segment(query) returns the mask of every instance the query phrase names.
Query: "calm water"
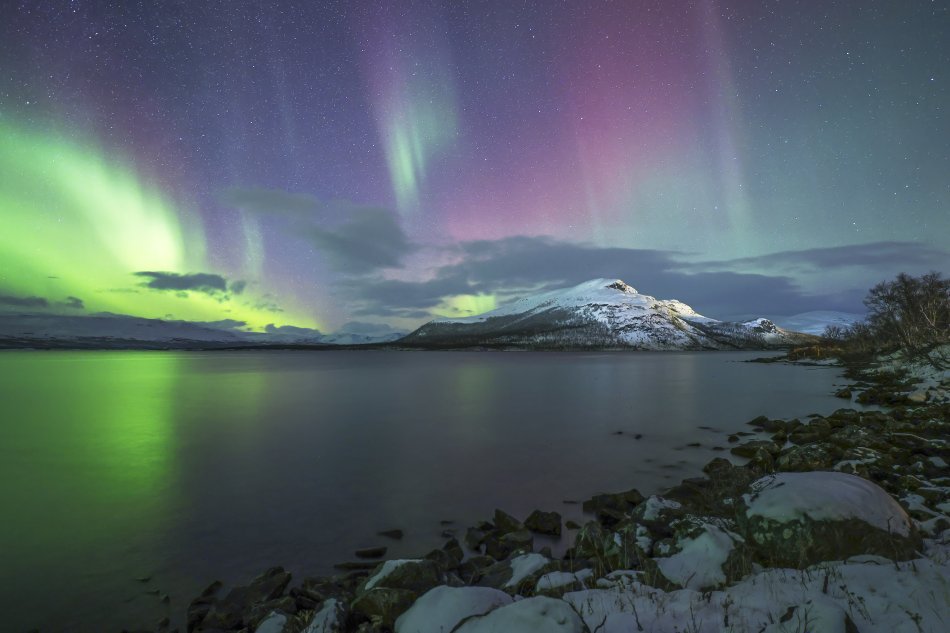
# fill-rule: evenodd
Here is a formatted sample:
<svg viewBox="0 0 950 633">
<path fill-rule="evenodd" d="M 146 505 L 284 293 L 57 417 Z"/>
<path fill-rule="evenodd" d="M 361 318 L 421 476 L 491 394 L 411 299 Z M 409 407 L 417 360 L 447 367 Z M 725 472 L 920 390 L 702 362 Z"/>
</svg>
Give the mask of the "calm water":
<svg viewBox="0 0 950 633">
<path fill-rule="evenodd" d="M 740 363 L 756 353 L 638 353 L 186 352 L 0 352 L 0 494 L 5 508 L 0 526 L 0 605 L 4 630 L 103 631 L 154 625 L 166 613 L 179 622 L 188 600 L 212 579 L 241 583 L 270 565 L 281 564 L 300 575 L 329 573 L 331 563 L 352 559 L 352 549 L 389 543 L 391 556 L 418 555 L 442 543 L 440 520 L 454 520 L 461 529 L 501 507 L 521 516 L 538 507 L 577 516 L 577 508 L 562 501 L 633 487 L 652 493 L 697 473 L 729 431 L 740 430 L 754 416 L 790 417 L 832 411 L 842 403 L 829 395 L 839 375 L 833 369 Z M 387 542 L 375 532 L 398 526 L 408 532 L 402 543 Z M 171 607 L 162 606 L 154 590 L 171 595 Z M 699 440 L 703 448 L 684 447 Z"/>
</svg>

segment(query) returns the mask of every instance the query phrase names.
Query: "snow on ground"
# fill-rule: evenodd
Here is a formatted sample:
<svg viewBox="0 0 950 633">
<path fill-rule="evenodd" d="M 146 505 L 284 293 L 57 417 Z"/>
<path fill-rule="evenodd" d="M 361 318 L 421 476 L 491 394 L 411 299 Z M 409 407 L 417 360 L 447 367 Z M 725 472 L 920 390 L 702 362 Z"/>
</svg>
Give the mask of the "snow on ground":
<svg viewBox="0 0 950 633">
<path fill-rule="evenodd" d="M 858 476 L 837 472 L 785 472 L 763 477 L 751 485 L 752 494 L 743 495 L 747 507 L 746 516 L 760 516 L 782 523 L 808 518 L 816 521 L 829 520 L 859 519 L 882 530 L 908 536 L 911 530 L 910 519 L 897 502 L 878 486 Z"/>
<path fill-rule="evenodd" d="M 583 633 L 583 624 L 581 619 L 568 603 L 561 600 L 545 597 L 532 597 L 496 609 L 484 616 L 470 619 L 457 629 L 457 633 L 518 633 L 522 632 L 567 633 Z"/>
<path fill-rule="evenodd" d="M 846 615 L 861 633 L 935 633 L 950 630 L 950 568 L 927 558 L 897 563 L 878 557 L 860 557 L 846 562 L 824 563 L 805 570 L 773 569 L 762 571 L 722 591 L 702 592 L 686 589 L 668 593 L 623 577 L 618 578 L 614 587 L 568 593 L 563 598 L 579 613 L 590 630 L 605 633 L 689 631 L 699 633 L 730 631 L 735 633 L 836 631 L 845 632 Z"/>
<path fill-rule="evenodd" d="M 539 578 L 535 588 L 535 592 L 549 591 L 555 589 L 572 586 L 576 583 L 580 583 L 593 576 L 593 569 L 584 569 L 575 573 L 569 572 L 552 572 L 545 574 Z"/>
<path fill-rule="evenodd" d="M 726 532 L 717 526 L 706 524 L 702 532 L 694 538 L 688 538 L 680 541 L 681 551 L 668 557 L 654 559 L 663 575 L 668 579 L 689 589 L 699 589 L 715 587 L 722 584 L 727 580 L 722 568 L 733 548 L 733 538 Z"/>
<path fill-rule="evenodd" d="M 926 357 L 916 358 L 908 360 L 901 353 L 896 353 L 884 358 L 875 371 L 882 372 L 906 372 L 909 379 L 915 383 L 919 393 L 928 393 L 927 397 L 933 400 L 944 401 L 950 398 L 950 345 L 945 344 L 932 349 Z"/>
<path fill-rule="evenodd" d="M 647 521 L 653 521 L 657 519 L 663 509 L 677 509 L 681 508 L 681 504 L 677 501 L 665 499 L 656 495 L 651 495 L 644 503 L 644 509 L 642 518 Z"/>
<path fill-rule="evenodd" d="M 936 633 L 950 630 L 950 529 L 937 539 L 927 541 L 923 558 L 896 563 L 878 556 L 859 556 L 843 561 L 821 563 L 804 570 L 772 569 L 756 572 L 728 588 L 712 591 L 680 590 L 668 592 L 638 582 L 639 571 L 616 571 L 598 581 L 598 588 L 566 593 L 562 599 L 539 597 L 512 600 L 500 591 L 480 587 L 436 588 L 424 595 L 396 624 L 396 633 L 432 633 L 455 630 L 459 633 L 486 633 L 581 632 L 584 626 L 599 633 L 664 633 L 676 631 L 696 633 L 803 633 L 807 632 L 840 633 L 857 630 L 863 633 Z"/>
</svg>

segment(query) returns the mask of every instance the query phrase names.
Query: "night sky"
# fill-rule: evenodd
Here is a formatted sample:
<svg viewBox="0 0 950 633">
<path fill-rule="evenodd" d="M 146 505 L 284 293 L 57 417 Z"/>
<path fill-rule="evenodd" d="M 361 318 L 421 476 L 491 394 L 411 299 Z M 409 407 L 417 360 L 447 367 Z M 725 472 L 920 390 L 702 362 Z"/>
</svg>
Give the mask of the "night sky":
<svg viewBox="0 0 950 633">
<path fill-rule="evenodd" d="M 946 2 L 745 0 L 394 2 L 92 2 L 3 2 L 0 11 L 0 310 L 83 314 L 101 312 L 227 323 L 240 327 L 292 325 L 334 331 L 350 321 L 411 328 L 435 314 L 459 316 L 484 311 L 517 294 L 605 277 L 620 277 L 644 293 L 681 300 L 712 317 L 781 316 L 817 309 L 858 311 L 868 286 L 899 273 L 950 269 L 950 15 Z"/>
</svg>

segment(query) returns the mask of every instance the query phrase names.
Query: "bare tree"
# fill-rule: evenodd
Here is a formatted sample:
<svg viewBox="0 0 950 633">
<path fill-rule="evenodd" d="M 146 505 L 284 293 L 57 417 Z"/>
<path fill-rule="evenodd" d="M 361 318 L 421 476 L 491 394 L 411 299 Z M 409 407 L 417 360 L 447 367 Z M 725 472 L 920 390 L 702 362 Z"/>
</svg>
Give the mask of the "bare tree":
<svg viewBox="0 0 950 633">
<path fill-rule="evenodd" d="M 950 279 L 944 279 L 938 272 L 931 272 L 918 278 L 902 273 L 893 281 L 879 283 L 871 289 L 864 302 L 868 309 L 867 325 L 873 338 L 915 354 L 924 352 L 936 345 L 950 342 Z"/>
</svg>

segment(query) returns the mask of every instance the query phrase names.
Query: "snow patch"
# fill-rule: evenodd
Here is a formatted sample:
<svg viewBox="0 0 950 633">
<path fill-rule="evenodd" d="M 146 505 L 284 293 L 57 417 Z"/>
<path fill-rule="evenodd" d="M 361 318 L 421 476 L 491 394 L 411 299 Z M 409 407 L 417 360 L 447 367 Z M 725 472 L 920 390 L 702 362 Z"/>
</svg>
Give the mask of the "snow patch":
<svg viewBox="0 0 950 633">
<path fill-rule="evenodd" d="M 652 521 L 656 520 L 663 509 L 677 509 L 681 508 L 681 503 L 654 495 L 647 499 L 644 503 L 643 520 Z"/>
<path fill-rule="evenodd" d="M 669 580 L 686 588 L 697 590 L 717 586 L 725 583 L 726 577 L 722 569 L 733 548 L 733 540 L 726 532 L 714 525 L 706 524 L 702 533 L 696 537 L 680 540 L 681 550 L 670 557 L 654 559 L 663 575 Z"/>
<path fill-rule="evenodd" d="M 485 616 L 470 619 L 457 629 L 457 633 L 581 633 L 585 630 L 582 620 L 569 604 L 561 600 L 545 597 L 532 597 L 495 609 Z"/>
<path fill-rule="evenodd" d="M 549 561 L 546 557 L 537 553 L 531 553 L 518 556 L 514 558 L 510 561 L 510 566 L 512 570 L 512 576 L 504 586 L 507 587 L 515 587 L 528 576 L 536 572 L 545 566 Z"/>
<path fill-rule="evenodd" d="M 311 621 L 301 633 L 337 633 L 343 629 L 343 606 L 336 598 L 329 598 L 323 602 L 321 609 L 316 613 Z"/>
<path fill-rule="evenodd" d="M 365 591 L 367 591 L 373 588 L 395 570 L 404 564 L 422 562 L 421 559 L 396 559 L 385 561 L 380 570 L 366 582 Z"/>
</svg>

